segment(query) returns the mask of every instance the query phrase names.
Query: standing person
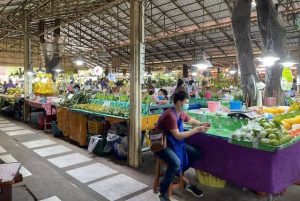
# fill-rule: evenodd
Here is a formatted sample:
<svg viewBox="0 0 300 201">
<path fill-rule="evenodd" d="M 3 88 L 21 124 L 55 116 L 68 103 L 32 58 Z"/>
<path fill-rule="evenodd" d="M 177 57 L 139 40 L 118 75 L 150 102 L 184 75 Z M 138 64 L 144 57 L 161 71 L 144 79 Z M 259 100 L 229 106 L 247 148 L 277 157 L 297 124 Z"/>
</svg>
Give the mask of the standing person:
<svg viewBox="0 0 300 201">
<path fill-rule="evenodd" d="M 74 82 L 72 79 L 70 82 L 70 85 L 68 85 L 67 90 L 69 93 L 73 92 L 74 88 L 73 90 L 74 86 Z"/>
<path fill-rule="evenodd" d="M 178 79 L 177 85 L 171 97 L 171 100 L 173 100 L 174 94 L 180 91 L 182 91 L 186 92 L 186 90 L 184 86 L 184 81 L 182 79 Z"/>
<path fill-rule="evenodd" d="M 156 91 L 156 81 L 154 80 L 153 79 L 150 85 L 148 91 L 149 89 L 149 95 L 154 95 Z"/>
<path fill-rule="evenodd" d="M 10 77 L 9 79 L 9 83 L 5 84 L 4 87 L 4 93 L 6 93 L 8 89 L 12 88 L 16 88 L 16 86 L 17 85 L 13 84 L 13 81 Z"/>
<path fill-rule="evenodd" d="M 162 130 L 166 136 L 167 140 L 167 148 L 155 153 L 157 156 L 165 162 L 167 163 L 167 169 L 164 177 L 160 184 L 160 197 L 159 195 L 161 201 L 170 201 L 167 194 L 168 189 L 175 176 L 186 171 L 200 156 L 199 150 L 196 149 L 192 146 L 185 143 L 185 139 L 193 135 L 206 132 L 211 125 L 208 123 L 202 123 L 197 120 L 188 116 L 186 112 L 189 106 L 189 101 L 187 93 L 183 91 L 179 91 L 174 94 L 174 108 L 169 109 L 164 112 L 161 116 L 158 122 L 158 129 Z M 185 189 L 189 192 L 198 197 L 203 197 L 203 192 L 194 185 L 186 184 Z M 188 131 L 184 131 L 183 124 L 185 122 L 196 127 L 193 129 Z"/>
<path fill-rule="evenodd" d="M 194 90 L 194 81 L 193 80 L 189 80 L 188 82 L 188 86 L 186 88 L 187 93 L 189 96 L 190 98 L 191 96 L 191 94 Z"/>
</svg>

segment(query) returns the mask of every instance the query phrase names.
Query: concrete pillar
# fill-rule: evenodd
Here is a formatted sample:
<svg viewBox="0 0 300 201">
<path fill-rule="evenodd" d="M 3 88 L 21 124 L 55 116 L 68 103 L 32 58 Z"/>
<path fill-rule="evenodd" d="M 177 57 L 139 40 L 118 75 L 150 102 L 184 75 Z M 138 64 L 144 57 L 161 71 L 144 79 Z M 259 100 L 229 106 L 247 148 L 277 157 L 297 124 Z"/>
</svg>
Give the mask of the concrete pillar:
<svg viewBox="0 0 300 201">
<path fill-rule="evenodd" d="M 130 13 L 130 121 L 129 144 L 129 165 L 133 167 L 138 167 L 140 164 L 141 138 L 141 89 L 143 77 L 142 73 L 144 72 L 144 53 L 145 49 L 144 42 L 144 2 L 139 0 L 131 0 Z"/>
</svg>

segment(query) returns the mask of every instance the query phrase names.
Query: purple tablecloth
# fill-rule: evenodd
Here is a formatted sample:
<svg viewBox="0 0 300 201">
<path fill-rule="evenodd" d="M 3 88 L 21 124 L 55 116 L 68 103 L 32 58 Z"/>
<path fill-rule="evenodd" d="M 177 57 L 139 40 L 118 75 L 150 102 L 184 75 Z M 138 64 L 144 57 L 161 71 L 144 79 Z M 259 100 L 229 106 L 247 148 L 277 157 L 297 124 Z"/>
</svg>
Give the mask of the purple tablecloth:
<svg viewBox="0 0 300 201">
<path fill-rule="evenodd" d="M 197 161 L 193 167 L 200 170 L 210 173 L 220 178 L 228 181 L 237 185 L 261 192 L 274 193 L 278 193 L 298 181 L 300 181 L 300 142 L 282 150 L 275 152 L 268 152 L 255 149 L 247 148 L 228 143 L 226 140 L 206 135 L 194 135 L 186 141 L 189 143 L 200 148 L 203 152 L 203 156 L 201 160 Z"/>
</svg>

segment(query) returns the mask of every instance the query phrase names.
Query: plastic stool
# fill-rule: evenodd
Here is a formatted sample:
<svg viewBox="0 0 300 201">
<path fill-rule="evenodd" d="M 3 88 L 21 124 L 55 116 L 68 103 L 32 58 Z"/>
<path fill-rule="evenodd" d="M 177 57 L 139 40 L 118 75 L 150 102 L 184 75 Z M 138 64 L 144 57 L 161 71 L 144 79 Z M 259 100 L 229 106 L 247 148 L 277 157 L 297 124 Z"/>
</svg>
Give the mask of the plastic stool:
<svg viewBox="0 0 300 201">
<path fill-rule="evenodd" d="M 158 193 L 158 189 L 160 186 L 160 177 L 165 175 L 162 173 L 161 172 L 161 167 L 163 166 L 167 166 L 167 164 L 162 160 L 158 158 L 156 160 L 156 168 L 155 177 L 153 183 L 153 191 L 154 193 Z M 187 183 L 186 179 L 184 177 L 183 173 L 181 173 L 179 178 L 179 182 L 178 183 L 174 183 L 172 182 L 169 187 L 168 191 L 168 195 L 169 197 L 173 196 L 173 190 L 177 189 L 184 190 L 184 186 L 186 182 Z"/>
</svg>

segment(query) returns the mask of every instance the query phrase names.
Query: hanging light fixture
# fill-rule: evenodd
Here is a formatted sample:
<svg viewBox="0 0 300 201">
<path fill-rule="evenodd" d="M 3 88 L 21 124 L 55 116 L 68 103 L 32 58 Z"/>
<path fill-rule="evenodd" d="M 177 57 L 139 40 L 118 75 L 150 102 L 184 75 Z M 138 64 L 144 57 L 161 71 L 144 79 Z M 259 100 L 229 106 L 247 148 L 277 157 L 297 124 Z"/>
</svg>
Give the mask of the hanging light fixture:
<svg viewBox="0 0 300 201">
<path fill-rule="evenodd" d="M 238 71 L 235 67 L 231 67 L 228 72 L 229 72 L 230 75 L 233 75 L 237 73 Z"/>
<path fill-rule="evenodd" d="M 282 59 L 281 59 L 279 64 L 285 67 L 292 67 L 294 65 L 298 64 L 295 60 L 291 58 L 289 53 L 287 53 L 285 57 Z"/>
<path fill-rule="evenodd" d="M 82 66 L 84 64 L 84 60 L 80 57 L 79 57 L 75 59 L 74 63 L 78 66 Z"/>
<path fill-rule="evenodd" d="M 34 69 L 28 69 L 27 71 L 27 75 L 34 75 L 36 73 L 32 70 Z"/>
<path fill-rule="evenodd" d="M 212 65 L 210 61 L 206 59 L 205 55 L 203 53 L 200 58 L 201 59 L 196 60 L 195 64 L 191 65 L 194 67 L 197 67 L 199 69 L 206 69 L 210 67 L 212 67 Z"/>
<path fill-rule="evenodd" d="M 281 58 L 270 48 L 267 48 L 262 54 L 260 58 L 257 59 L 261 62 L 262 62 L 262 65 L 266 67 L 267 66 L 272 66 L 274 65 L 276 61 L 277 61 Z"/>
<path fill-rule="evenodd" d="M 65 71 L 60 67 L 62 66 L 58 65 L 56 67 L 51 70 L 54 71 L 58 73 L 63 72 L 61 71 Z"/>
<path fill-rule="evenodd" d="M 238 73 L 238 68 L 237 64 L 233 64 L 233 66 L 228 70 L 230 71 L 228 71 L 230 75 L 234 75 L 234 74 Z"/>
<path fill-rule="evenodd" d="M 255 0 L 252 0 L 251 5 L 252 8 L 256 7 L 256 3 Z"/>
<path fill-rule="evenodd" d="M 202 53 L 199 59 L 196 59 L 195 63 L 192 66 L 197 68 L 201 70 L 208 69 L 206 68 L 212 67 L 212 65 L 210 61 L 206 59 L 205 55 L 204 54 L 204 45 L 202 42 Z M 203 20 L 202 18 L 203 26 L 204 28 L 205 22 L 204 15 L 205 17 L 204 9 L 202 9 L 203 13 L 202 14 Z M 204 35 L 204 29 L 202 29 L 202 35 Z M 203 2 L 204 4 L 206 3 L 204 2 Z"/>
</svg>

